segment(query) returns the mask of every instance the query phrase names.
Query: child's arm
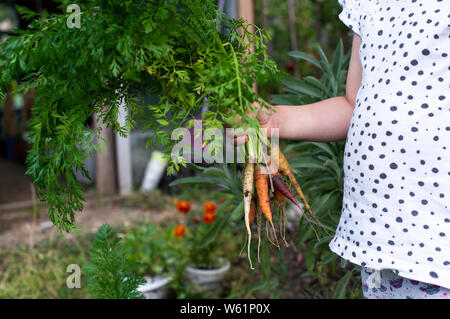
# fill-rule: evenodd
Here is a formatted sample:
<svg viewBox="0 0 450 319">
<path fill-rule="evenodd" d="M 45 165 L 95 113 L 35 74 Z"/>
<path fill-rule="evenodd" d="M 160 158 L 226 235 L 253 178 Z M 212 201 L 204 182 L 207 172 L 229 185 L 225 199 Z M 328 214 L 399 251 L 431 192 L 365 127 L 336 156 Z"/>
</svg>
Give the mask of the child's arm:
<svg viewBox="0 0 450 319">
<path fill-rule="evenodd" d="M 281 139 L 301 140 L 325 142 L 345 140 L 346 138 L 355 104 L 356 96 L 361 83 L 362 73 L 362 69 L 359 57 L 359 51 L 361 40 L 358 35 L 354 35 L 353 40 L 351 58 L 347 77 L 346 88 L 346 96 L 330 98 L 316 103 L 296 106 L 272 106 L 277 111 L 269 115 L 260 115 L 259 120 L 262 127 L 271 128 L 279 128 L 279 134 Z M 244 140 L 238 138 L 238 144 Z"/>
</svg>

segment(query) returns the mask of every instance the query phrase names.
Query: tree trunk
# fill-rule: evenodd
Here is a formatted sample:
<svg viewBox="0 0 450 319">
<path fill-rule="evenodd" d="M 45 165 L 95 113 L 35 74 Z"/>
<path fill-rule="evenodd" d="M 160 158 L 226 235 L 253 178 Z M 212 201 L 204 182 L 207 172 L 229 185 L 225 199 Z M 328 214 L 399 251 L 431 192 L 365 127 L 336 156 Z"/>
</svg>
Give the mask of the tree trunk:
<svg viewBox="0 0 450 319">
<path fill-rule="evenodd" d="M 98 193 L 102 195 L 113 195 L 116 191 L 116 172 L 115 167 L 114 144 L 114 134 L 112 128 L 107 127 L 105 123 L 99 123 L 98 115 L 94 115 L 94 124 L 96 128 L 100 127 L 101 132 L 100 135 L 104 142 L 103 153 L 98 152 L 96 155 L 96 188 Z"/>
<path fill-rule="evenodd" d="M 254 24 L 255 22 L 254 4 L 254 0 L 238 0 L 238 14 L 239 18 L 243 18 L 245 21 L 246 19 L 249 24 Z M 254 32 L 254 28 L 250 26 L 249 31 L 253 33 Z"/>
<path fill-rule="evenodd" d="M 238 5 L 238 18 L 242 18 L 248 22 L 250 24 L 255 24 L 254 0 L 238 0 L 237 7 Z M 253 33 L 255 32 L 255 28 L 251 26 L 248 29 L 249 32 Z M 253 85 L 253 90 L 256 91 L 258 90 L 257 85 L 255 82 Z M 253 51 L 254 48 L 252 46 L 251 50 Z"/>
</svg>

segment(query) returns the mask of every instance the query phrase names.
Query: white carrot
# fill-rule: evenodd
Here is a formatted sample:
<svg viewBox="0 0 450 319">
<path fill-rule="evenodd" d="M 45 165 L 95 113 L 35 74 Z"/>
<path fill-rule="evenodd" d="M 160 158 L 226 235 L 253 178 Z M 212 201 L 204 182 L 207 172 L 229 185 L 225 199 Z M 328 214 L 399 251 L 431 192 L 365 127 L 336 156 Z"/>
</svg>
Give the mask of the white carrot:
<svg viewBox="0 0 450 319">
<path fill-rule="evenodd" d="M 251 269 L 253 269 L 250 253 L 251 237 L 250 218 L 250 214 L 252 198 L 253 187 L 254 181 L 254 174 L 255 164 L 248 161 L 244 170 L 243 175 L 243 184 L 244 206 L 244 214 L 245 222 L 247 230 L 248 238 L 248 257 Z"/>
</svg>

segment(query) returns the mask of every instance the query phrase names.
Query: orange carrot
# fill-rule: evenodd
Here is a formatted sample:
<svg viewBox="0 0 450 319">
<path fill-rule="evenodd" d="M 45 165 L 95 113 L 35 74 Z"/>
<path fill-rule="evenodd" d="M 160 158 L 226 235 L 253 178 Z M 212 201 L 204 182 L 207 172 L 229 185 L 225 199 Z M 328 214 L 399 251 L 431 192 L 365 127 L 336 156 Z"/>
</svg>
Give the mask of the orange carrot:
<svg viewBox="0 0 450 319">
<path fill-rule="evenodd" d="M 266 227 L 267 237 L 270 242 L 276 246 L 279 247 L 278 241 L 276 237 L 275 229 L 272 218 L 271 203 L 269 193 L 269 176 L 266 169 L 263 165 L 258 165 L 255 171 L 255 180 L 256 192 L 258 196 L 259 202 L 259 206 L 262 212 L 270 224 L 272 231 L 273 240 L 270 239 L 270 233 L 267 227 L 267 222 Z"/>
<path fill-rule="evenodd" d="M 281 204 L 283 204 L 285 199 L 285 198 L 281 192 L 277 189 L 276 190 L 276 187 L 274 191 L 274 196 L 275 200 L 279 202 Z M 275 184 L 274 186 L 275 187 Z"/>
<path fill-rule="evenodd" d="M 258 165 L 255 171 L 255 181 L 256 191 L 259 201 L 259 205 L 263 214 L 266 218 L 271 224 L 273 227 L 271 208 L 270 209 L 269 187 L 268 183 L 269 183 L 268 175 L 266 172 L 264 166 Z"/>
</svg>

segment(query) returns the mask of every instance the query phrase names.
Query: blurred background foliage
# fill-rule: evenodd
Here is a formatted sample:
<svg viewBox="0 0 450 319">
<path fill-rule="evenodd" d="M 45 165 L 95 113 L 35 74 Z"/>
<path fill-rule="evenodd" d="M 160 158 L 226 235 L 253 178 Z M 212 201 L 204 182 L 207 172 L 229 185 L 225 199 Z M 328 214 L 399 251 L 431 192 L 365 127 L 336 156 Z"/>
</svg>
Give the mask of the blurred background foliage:
<svg viewBox="0 0 450 319">
<path fill-rule="evenodd" d="M 317 0 L 255 0 L 256 24 L 266 29 L 272 37 L 272 41 L 268 46 L 269 54 L 277 63 L 280 69 L 298 77 L 299 74 L 308 75 L 318 75 L 319 70 L 304 61 L 298 61 L 289 56 L 287 52 L 299 50 L 318 58 L 318 48 L 321 47 L 327 55 L 331 54 L 341 38 L 346 49 L 350 48 L 351 44 L 349 29 L 339 20 L 338 16 L 342 9 L 337 1 Z M 282 83 L 274 83 L 270 85 L 260 88 L 267 98 L 273 93 L 278 93 L 282 87 Z"/>
</svg>

